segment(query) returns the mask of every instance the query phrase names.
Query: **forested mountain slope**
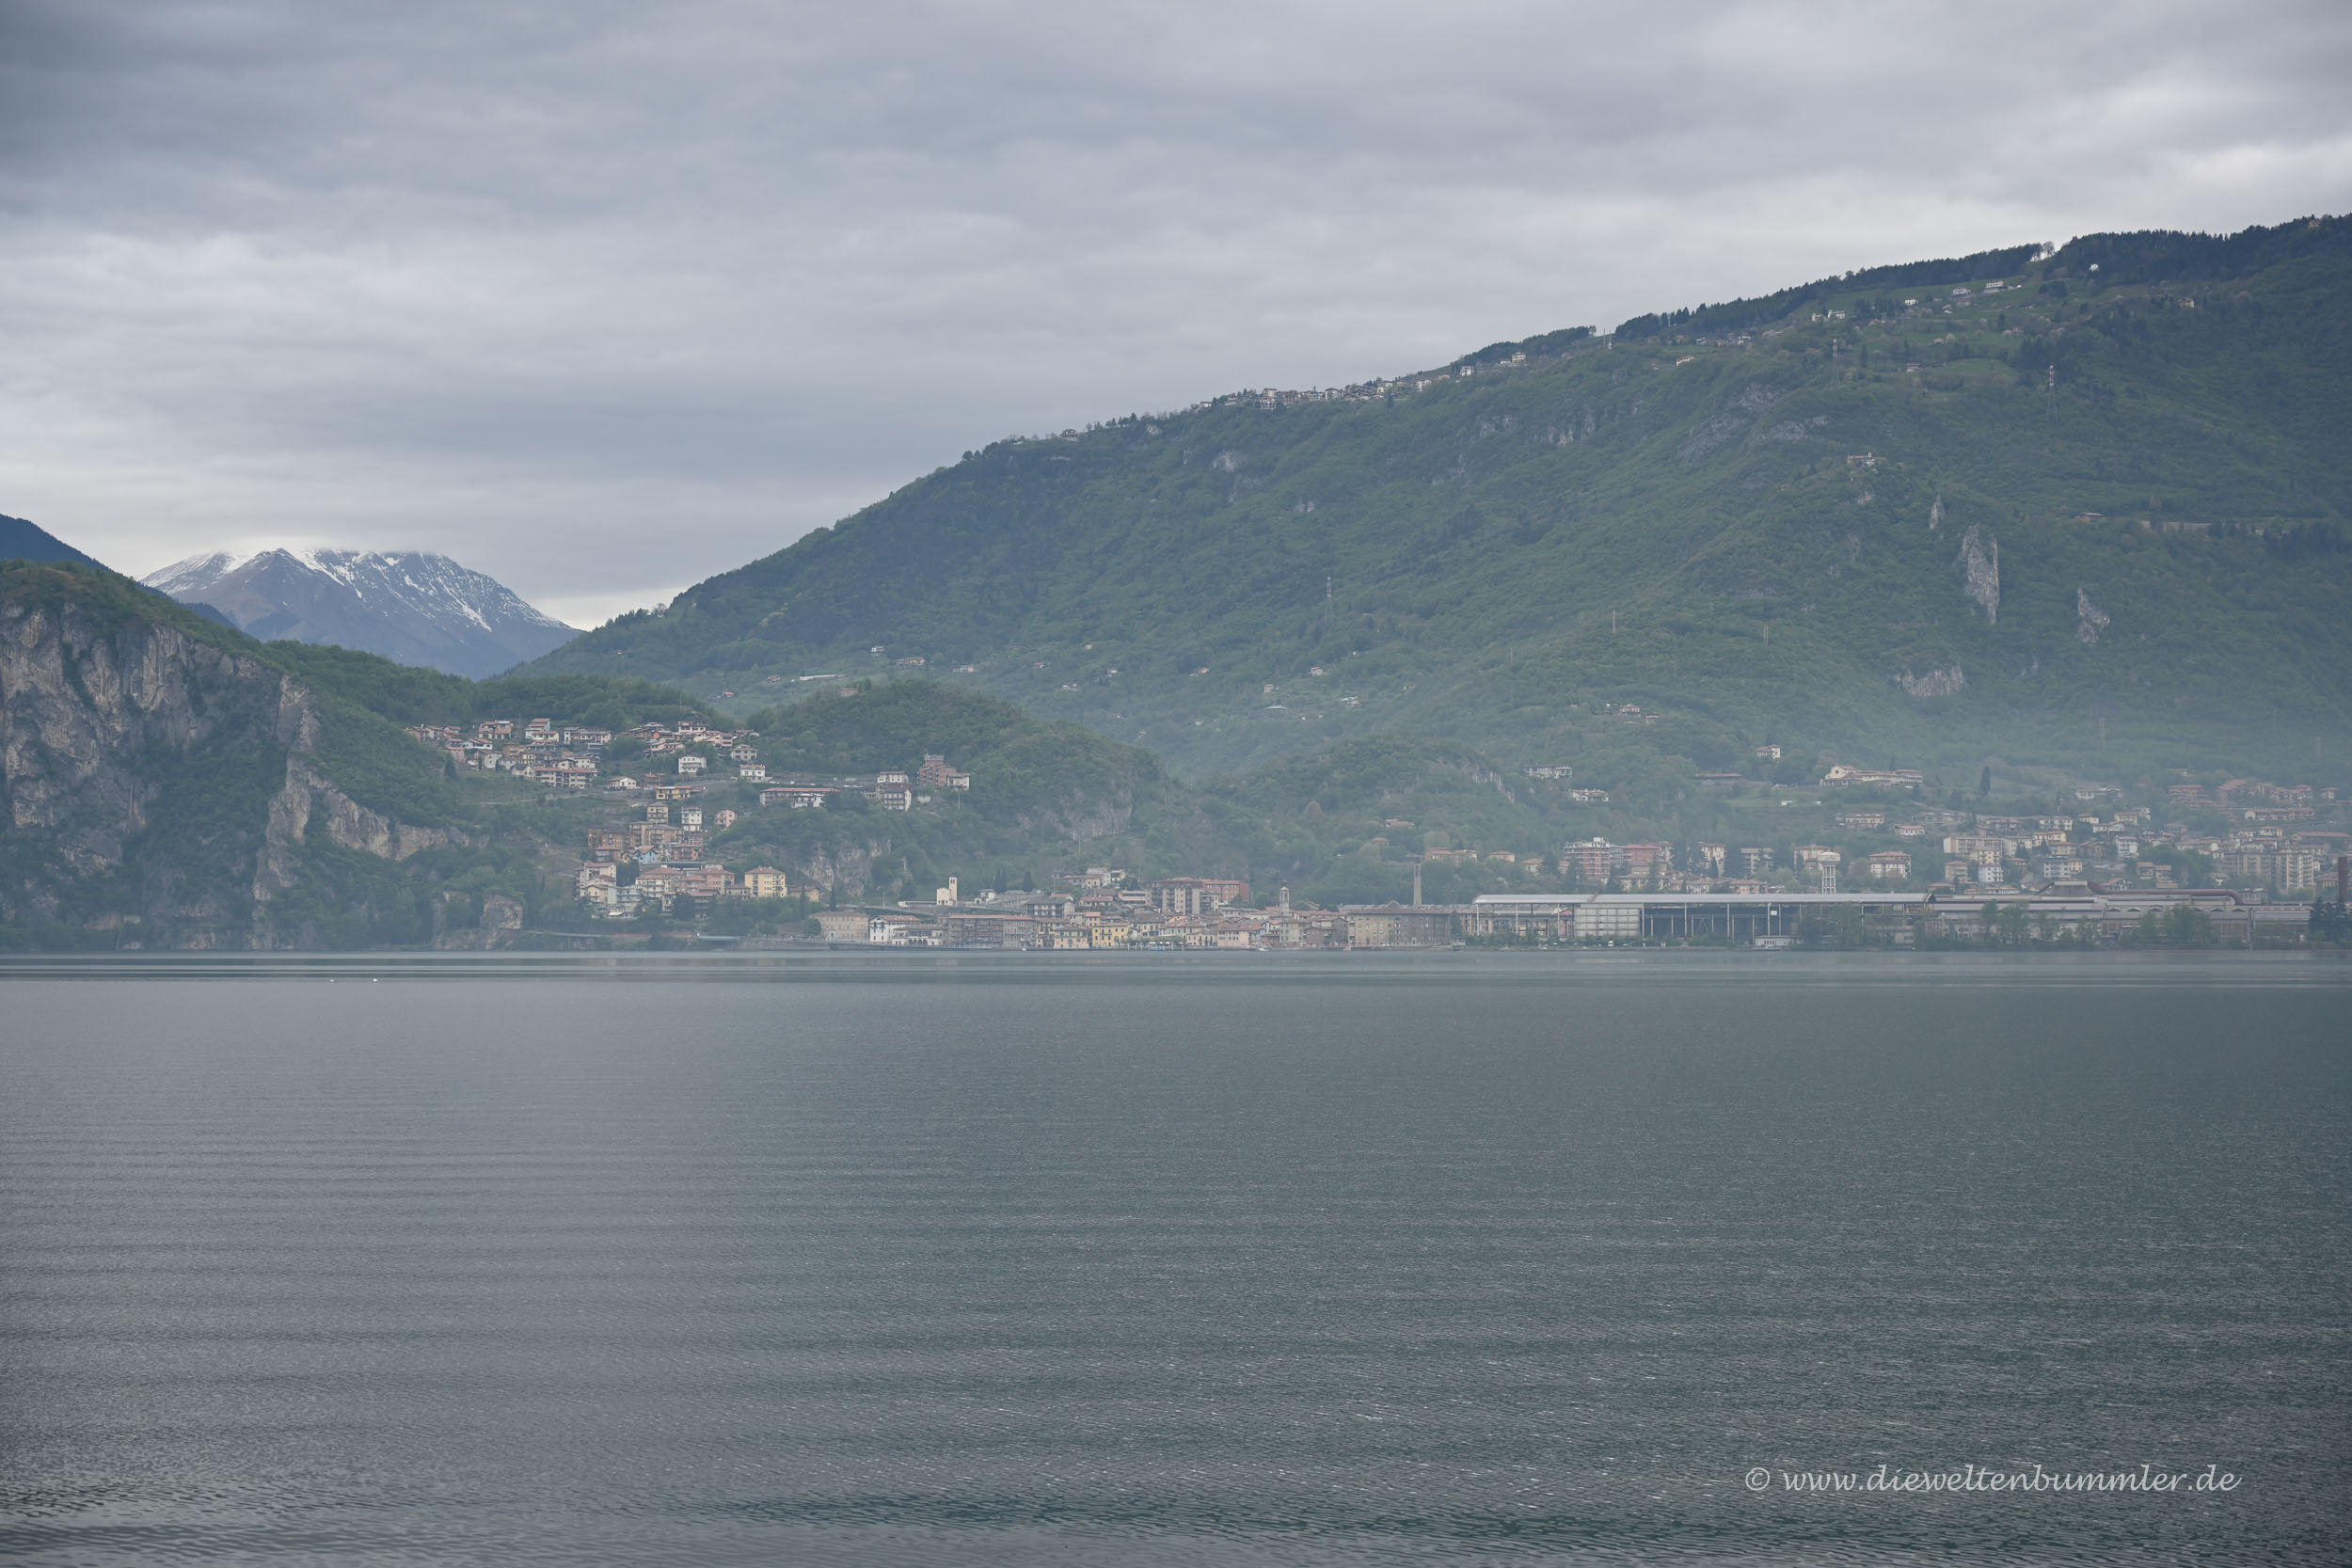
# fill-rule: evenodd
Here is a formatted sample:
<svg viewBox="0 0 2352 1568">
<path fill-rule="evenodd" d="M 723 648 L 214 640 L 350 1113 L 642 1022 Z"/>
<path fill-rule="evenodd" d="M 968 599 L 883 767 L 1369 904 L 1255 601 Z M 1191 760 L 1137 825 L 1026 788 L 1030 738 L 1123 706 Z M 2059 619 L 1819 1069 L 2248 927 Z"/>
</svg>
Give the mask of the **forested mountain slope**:
<svg viewBox="0 0 2352 1568">
<path fill-rule="evenodd" d="M 1665 710 L 1690 760 L 1720 766 L 1753 742 L 1972 773 L 1979 756 L 2033 759 L 2094 774 L 2172 765 L 2293 768 L 2352 752 L 2352 625 L 2344 614 L 2352 490 L 2352 221 L 2330 217 L 2227 238 L 2135 233 L 1850 275 L 1771 297 L 1634 320 L 1605 340 L 1574 331 L 1484 350 L 1446 369 L 1325 399 L 1254 393 L 1055 437 L 999 442 L 782 551 L 580 638 L 533 668 L 640 673 L 763 703 L 804 672 L 875 673 L 905 661 L 1159 751 L 1187 773 L 1230 769 L 1347 736 L 1401 732 L 1471 743 L 1507 763 L 1574 760 L 1599 703 Z"/>
</svg>

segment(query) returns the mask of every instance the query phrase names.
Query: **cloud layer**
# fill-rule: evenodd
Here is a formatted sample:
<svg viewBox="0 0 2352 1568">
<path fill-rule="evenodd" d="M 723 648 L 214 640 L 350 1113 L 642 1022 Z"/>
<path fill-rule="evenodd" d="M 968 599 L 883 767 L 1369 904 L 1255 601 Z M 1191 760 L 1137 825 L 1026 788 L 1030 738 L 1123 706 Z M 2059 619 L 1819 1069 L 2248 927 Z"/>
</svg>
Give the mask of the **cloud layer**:
<svg viewBox="0 0 2352 1568">
<path fill-rule="evenodd" d="M 1762 290 L 1848 267 L 2116 228 L 2229 228 L 2352 207 L 2352 12 L 2336 4 L 2036 6 L 1089 5 L 410 4 L 338 9 L 271 0 L 159 7 L 79 1 L 0 9 L 0 505 L 135 571 L 209 547 L 265 540 L 443 549 L 573 620 L 596 618 L 771 549 L 987 440 L 1260 385 L 1307 386 L 1422 368 L 1493 340 Z"/>
</svg>

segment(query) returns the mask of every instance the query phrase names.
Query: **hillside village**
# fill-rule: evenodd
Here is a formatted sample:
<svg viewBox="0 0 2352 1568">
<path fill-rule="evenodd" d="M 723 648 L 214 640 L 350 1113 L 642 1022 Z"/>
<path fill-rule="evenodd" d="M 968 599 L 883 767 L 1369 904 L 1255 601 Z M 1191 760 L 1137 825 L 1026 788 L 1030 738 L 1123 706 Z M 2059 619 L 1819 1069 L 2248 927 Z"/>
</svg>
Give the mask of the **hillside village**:
<svg viewBox="0 0 2352 1568">
<path fill-rule="evenodd" d="M 1918 771 L 1831 764 L 1819 778 L 1837 842 L 1614 841 L 1597 834 L 1561 843 L 1551 853 L 1409 843 L 1410 820 L 1388 819 L 1414 878 L 1413 901 L 1316 909 L 1282 889 L 1257 896 L 1246 879 L 1198 875 L 1143 877 L 1101 864 L 1055 872 L 1052 888 L 963 892 L 953 875 L 930 898 L 842 907 L 838 886 L 812 884 L 804 870 L 713 857 L 711 841 L 753 812 L 823 812 L 854 799 L 867 811 L 915 813 L 970 795 L 972 775 L 932 752 L 913 768 L 862 775 L 771 777 L 757 733 L 693 722 L 648 723 L 616 733 L 538 719 L 410 728 L 412 737 L 445 753 L 448 768 L 509 773 L 552 791 L 595 791 L 607 820 L 590 828 L 571 884 L 579 908 L 596 923 L 695 922 L 731 900 L 764 909 L 778 935 L 867 946 L 1150 950 L 1419 946 L 1454 943 L 1792 939 L 1843 911 L 1899 946 L 1928 931 L 1983 937 L 2007 908 L 2051 931 L 2114 940 L 2177 907 L 2273 936 L 2309 923 L 2312 903 L 2342 879 L 2352 848 L 2335 789 L 2246 779 L 2169 784 L 2162 805 L 2123 805 L 2119 785 L 2078 785 L 2074 810 L 2016 814 L 1930 804 Z M 1424 872 L 1468 868 L 1507 886 L 1455 904 L 1422 902 Z M 1555 764 L 1522 769 L 1581 805 L 1605 805 L 1609 791 L 1572 788 L 1573 768 Z M 1693 783 L 1718 791 L 1768 790 L 1746 774 L 1708 773 Z M 603 771 L 616 742 L 627 746 L 632 772 Z M 1390 839 L 1375 835 L 1362 851 L 1390 856 Z M 1777 746 L 1756 748 L 1758 765 L 1779 762 Z"/>
</svg>

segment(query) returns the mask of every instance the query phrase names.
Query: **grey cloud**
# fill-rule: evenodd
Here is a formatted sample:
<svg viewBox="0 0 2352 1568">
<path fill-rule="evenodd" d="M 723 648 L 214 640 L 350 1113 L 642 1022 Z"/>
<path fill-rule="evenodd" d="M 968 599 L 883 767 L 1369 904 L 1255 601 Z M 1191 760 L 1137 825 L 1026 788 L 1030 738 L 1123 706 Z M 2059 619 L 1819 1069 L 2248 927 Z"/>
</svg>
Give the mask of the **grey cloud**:
<svg viewBox="0 0 2352 1568">
<path fill-rule="evenodd" d="M 2122 226 L 2231 227 L 2352 205 L 2352 14 L 2333 5 L 1613 7 L 441 5 L 347 8 L 229 0 L 199 7 L 21 5 L 0 11 L 0 504 L 135 568 L 242 537 L 442 548 L 542 599 L 612 608 L 756 555 L 988 439 L 1263 384 L 1301 385 L 1414 369 L 1491 340 L 1762 289 L 1843 267 Z"/>
</svg>

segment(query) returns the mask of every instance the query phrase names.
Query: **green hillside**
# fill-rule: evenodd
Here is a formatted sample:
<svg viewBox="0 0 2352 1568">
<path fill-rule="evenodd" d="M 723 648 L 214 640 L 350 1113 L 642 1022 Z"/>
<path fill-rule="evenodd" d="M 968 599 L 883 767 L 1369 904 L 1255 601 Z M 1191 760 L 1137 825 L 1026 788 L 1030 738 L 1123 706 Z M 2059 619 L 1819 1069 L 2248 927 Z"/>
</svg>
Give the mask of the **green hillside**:
<svg viewBox="0 0 2352 1568">
<path fill-rule="evenodd" d="M 528 668 L 667 679 L 739 712 L 790 694 L 803 673 L 924 673 L 1153 749 L 1187 776 L 1237 770 L 1342 738 L 1400 734 L 1476 747 L 1504 766 L 1565 761 L 1615 787 L 1654 770 L 1730 765 L 1756 742 L 1973 780 L 1982 760 L 2108 778 L 2175 766 L 2336 777 L 2352 750 L 2352 634 L 2344 615 L 2352 461 L 2352 220 L 2328 217 L 2229 237 L 2132 233 L 1853 274 L 1768 297 L 1635 319 L 1604 339 L 1575 330 L 1487 348 L 1446 368 L 1325 398 L 1251 394 L 974 452 L 834 527 L 682 594 L 663 613 L 623 616 Z M 1629 703 L 1664 716 L 1630 742 L 1599 716 Z"/>
</svg>

